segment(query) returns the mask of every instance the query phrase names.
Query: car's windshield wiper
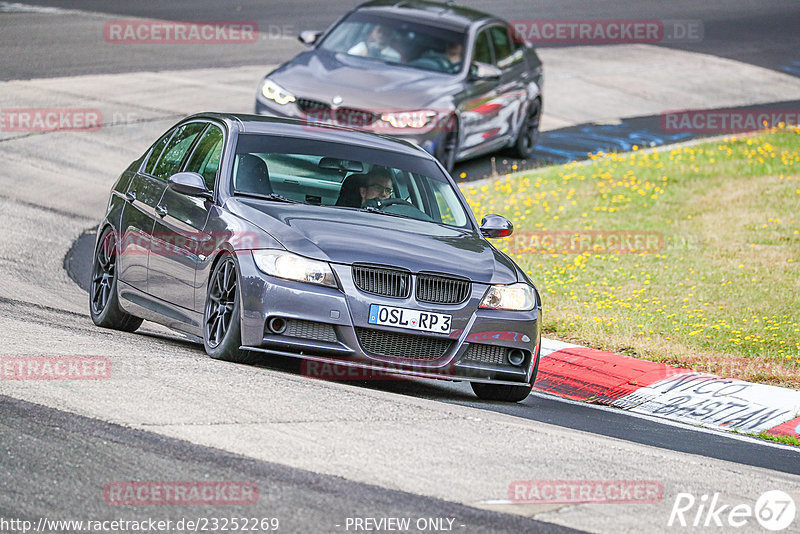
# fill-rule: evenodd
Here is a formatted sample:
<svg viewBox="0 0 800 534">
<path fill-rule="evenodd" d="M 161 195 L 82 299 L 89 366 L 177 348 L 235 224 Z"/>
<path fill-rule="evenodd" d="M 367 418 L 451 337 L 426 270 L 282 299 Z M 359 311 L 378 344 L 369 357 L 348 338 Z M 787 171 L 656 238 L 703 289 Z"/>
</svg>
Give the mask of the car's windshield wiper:
<svg viewBox="0 0 800 534">
<path fill-rule="evenodd" d="M 363 207 L 341 206 L 329 205 L 331 206 L 321 206 L 321 207 L 359 211 L 371 213 L 376 213 L 389 216 L 404 218 L 412 218 L 405 215 L 387 212 L 377 208 L 370 206 Z"/>
<path fill-rule="evenodd" d="M 298 201 L 292 200 L 285 197 L 281 195 L 273 193 L 267 195 L 256 193 L 236 191 L 235 195 L 239 196 L 243 196 L 255 198 L 263 200 L 290 203 L 298 203 Z"/>
<path fill-rule="evenodd" d="M 384 211 L 380 209 L 370 206 L 366 206 L 368 207 L 357 208 L 361 211 L 372 213 L 376 213 L 389 216 L 404 218 L 410 218 L 410 217 L 403 215 Z"/>
</svg>

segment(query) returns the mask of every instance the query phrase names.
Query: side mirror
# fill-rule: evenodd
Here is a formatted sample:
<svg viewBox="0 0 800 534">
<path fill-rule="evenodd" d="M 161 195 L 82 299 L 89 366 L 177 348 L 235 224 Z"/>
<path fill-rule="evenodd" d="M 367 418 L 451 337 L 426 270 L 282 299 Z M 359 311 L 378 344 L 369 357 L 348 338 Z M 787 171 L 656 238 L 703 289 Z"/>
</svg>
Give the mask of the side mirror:
<svg viewBox="0 0 800 534">
<path fill-rule="evenodd" d="M 169 177 L 168 182 L 168 187 L 177 192 L 188 196 L 199 197 L 209 199 L 213 198 L 212 192 L 207 189 L 204 178 L 200 174 L 193 172 L 179 172 Z"/>
<path fill-rule="evenodd" d="M 305 45 L 310 46 L 314 45 L 323 32 L 319 31 L 306 30 L 299 33 L 298 40 Z"/>
<path fill-rule="evenodd" d="M 470 78 L 474 80 L 498 80 L 502 75 L 502 71 L 496 66 L 480 62 L 473 62 L 470 67 Z"/>
<path fill-rule="evenodd" d="M 489 214 L 482 219 L 480 229 L 482 235 L 488 238 L 500 238 L 510 236 L 513 232 L 513 225 L 507 218 L 494 214 Z"/>
</svg>

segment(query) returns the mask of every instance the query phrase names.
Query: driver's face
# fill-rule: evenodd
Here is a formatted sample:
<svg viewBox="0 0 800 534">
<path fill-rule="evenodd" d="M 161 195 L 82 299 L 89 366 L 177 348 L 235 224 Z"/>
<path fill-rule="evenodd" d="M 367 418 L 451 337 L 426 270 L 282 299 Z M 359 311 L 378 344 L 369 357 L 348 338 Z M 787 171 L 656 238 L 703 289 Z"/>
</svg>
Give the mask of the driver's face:
<svg viewBox="0 0 800 534">
<path fill-rule="evenodd" d="M 361 187 L 360 190 L 363 203 L 371 199 L 385 199 L 390 197 L 393 192 L 392 183 L 390 179 L 371 179 L 366 187 Z"/>
<path fill-rule="evenodd" d="M 372 30 L 369 35 L 367 39 L 368 43 L 374 43 L 378 45 L 382 46 L 387 43 L 388 34 L 387 30 L 380 25 L 376 25 Z"/>
</svg>

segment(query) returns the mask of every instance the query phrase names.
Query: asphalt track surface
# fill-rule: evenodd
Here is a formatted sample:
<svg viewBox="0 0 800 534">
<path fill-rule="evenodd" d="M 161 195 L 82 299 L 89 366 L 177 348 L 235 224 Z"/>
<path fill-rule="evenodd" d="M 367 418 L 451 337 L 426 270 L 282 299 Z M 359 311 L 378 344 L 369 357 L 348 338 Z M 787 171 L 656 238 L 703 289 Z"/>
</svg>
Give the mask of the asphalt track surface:
<svg viewBox="0 0 800 534">
<path fill-rule="evenodd" d="M 103 422 L 0 396 L 0 448 L 7 458 L 0 469 L 0 477 L 14 481 L 13 492 L 4 491 L 0 498 L 0 517 L 12 517 L 38 524 L 39 518 L 79 520 L 110 518 L 135 521 L 151 518 L 162 521 L 198 520 L 202 518 L 241 518 L 278 519 L 280 532 L 309 532 L 312 525 L 319 532 L 344 532 L 348 517 L 388 517 L 449 518 L 455 532 L 509 533 L 530 532 L 565 534 L 579 531 L 517 516 L 493 512 L 294 469 Z M 156 506 L 136 507 L 110 504 L 103 495 L 106 484 L 128 480 L 192 480 L 246 482 L 258 486 L 257 504 L 199 506 Z M 24 496 L 28 499 L 23 505 L 15 495 Z"/>
<path fill-rule="evenodd" d="M 322 2 L 311 0 L 278 1 L 272 0 L 242 0 L 232 3 L 209 0 L 136 1 L 118 0 L 29 0 L 23 4 L 101 13 L 115 16 L 175 20 L 239 20 L 256 21 L 266 38 L 256 47 L 217 46 L 189 47 L 179 55 L 162 55 L 144 45 L 138 51 L 121 54 L 108 44 L 98 45 L 96 32 L 88 30 L 85 15 L 80 14 L 56 21 L 42 21 L 38 24 L 6 27 L 0 36 L 0 46 L 5 50 L 16 48 L 12 57 L 5 57 L 0 79 L 166 69 L 242 65 L 258 63 L 271 64 L 287 60 L 289 49 L 301 50 L 295 38 L 299 31 L 307 29 L 324 29 L 348 9 L 358 5 L 359 1 L 330 0 Z M 793 0 L 777 0 L 766 2 L 735 0 L 640 2 L 628 0 L 569 1 L 555 0 L 525 1 L 500 0 L 491 2 L 491 12 L 508 20 L 656 19 L 702 21 L 703 39 L 664 45 L 738 60 L 777 70 L 791 67 L 794 61 L 800 60 L 800 4 Z M 468 0 L 456 4 L 486 10 L 486 1 Z M 19 13 L 11 16 L 30 21 L 36 14 Z"/>
<path fill-rule="evenodd" d="M 102 497 L 102 486 L 112 480 L 247 480 L 259 484 L 260 504 L 240 511 L 248 515 L 279 517 L 287 532 L 337 532 L 342 517 L 454 517 L 464 532 L 567 532 L 559 524 L 597 532 L 664 531 L 671 500 L 677 491 L 722 492 L 731 500 L 751 498 L 762 490 L 778 488 L 800 496 L 800 458 L 797 451 L 742 436 L 731 436 L 535 394 L 517 406 L 476 401 L 467 385 L 409 380 L 363 383 L 306 383 L 296 362 L 265 359 L 257 366 L 222 366 L 205 358 L 202 347 L 148 324 L 136 335 L 119 335 L 94 328 L 85 313 L 85 298 L 60 269 L 62 255 L 79 232 L 94 225 L 110 178 L 75 183 L 67 167 L 64 180 L 92 192 L 86 206 L 56 200 L 70 191 L 51 184 L 51 160 L 78 166 L 85 152 L 80 144 L 77 158 L 34 137 L 0 144 L 14 164 L 0 174 L 3 186 L 0 254 L 4 267 L 19 278 L 0 290 L 0 321 L 7 354 L 109 354 L 119 372 L 118 382 L 88 385 L 0 384 L 0 476 L 5 489 L 0 496 L 0 517 L 92 519 L 234 515 L 231 507 L 124 508 L 107 506 Z M 352 2 L 237 2 L 235 7 L 214 2 L 33 2 L 29 4 L 79 10 L 50 17 L 0 1 L 0 48 L 5 52 L 0 80 L 278 63 L 300 49 L 293 36 L 301 29 L 324 27 Z M 688 2 L 642 4 L 630 2 L 549 2 L 524 4 L 499 1 L 492 10 L 507 18 L 658 18 L 703 20 L 704 41 L 670 46 L 725 57 L 788 73 L 798 59 L 798 3 Z M 100 41 L 88 10 L 114 17 L 141 17 L 180 20 L 254 20 L 273 34 L 249 51 L 238 47 L 189 47 L 166 54 L 156 47 L 116 48 Z M 559 479 L 652 478 L 665 481 L 666 499 L 660 507 L 560 506 L 528 509 L 488 505 L 478 498 L 499 497 L 513 478 Z M 78 283 L 86 273 L 86 233 L 62 262 Z M 643 115 L 612 124 L 620 131 L 653 132 L 654 115 Z M 544 163 L 581 150 L 556 135 Z M 21 176 L 42 188 L 38 195 L 9 189 Z M 568 135 L 604 127 L 590 121 L 552 131 Z M 472 161 L 471 173 L 486 174 L 490 159 Z M 118 138 L 103 137 L 102 150 L 114 151 Z M 446 451 L 418 449 L 420 443 L 447 447 Z M 20 170 L 20 154 L 26 155 L 30 170 Z M 781 105 L 797 107 L 797 100 L 783 100 Z M 408 447 L 404 457 L 393 445 Z"/>
</svg>

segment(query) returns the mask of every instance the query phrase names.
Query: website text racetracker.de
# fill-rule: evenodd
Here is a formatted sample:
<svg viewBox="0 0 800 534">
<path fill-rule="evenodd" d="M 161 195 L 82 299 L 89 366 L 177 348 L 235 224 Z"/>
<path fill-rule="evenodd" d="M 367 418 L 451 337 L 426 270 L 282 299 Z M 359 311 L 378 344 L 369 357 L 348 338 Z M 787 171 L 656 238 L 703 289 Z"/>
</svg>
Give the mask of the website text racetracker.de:
<svg viewBox="0 0 800 534">
<path fill-rule="evenodd" d="M 763 108 L 759 109 L 724 109 L 671 111 L 660 114 L 660 124 L 662 131 L 669 133 L 734 133 L 759 130 L 763 128 L 784 127 L 800 127 L 800 109 L 786 109 Z"/>
<path fill-rule="evenodd" d="M 280 530 L 280 519 L 273 517 L 221 517 L 206 517 L 171 519 L 158 519 L 148 518 L 136 520 L 122 519 L 98 520 L 59 520 L 42 517 L 35 521 L 16 518 L 0 518 L 0 532 L 9 534 L 16 533 L 43 532 L 78 532 L 82 533 L 97 532 L 118 533 L 153 532 L 248 532 L 252 533 L 263 532 L 274 532 Z"/>
<path fill-rule="evenodd" d="M 703 22 L 699 20 L 618 19 L 580 19 L 566 20 L 544 19 L 518 19 L 510 21 L 514 41 L 536 45 L 549 44 L 617 44 L 681 42 L 695 42 L 703 40 L 704 34 Z"/>
</svg>

